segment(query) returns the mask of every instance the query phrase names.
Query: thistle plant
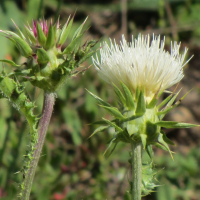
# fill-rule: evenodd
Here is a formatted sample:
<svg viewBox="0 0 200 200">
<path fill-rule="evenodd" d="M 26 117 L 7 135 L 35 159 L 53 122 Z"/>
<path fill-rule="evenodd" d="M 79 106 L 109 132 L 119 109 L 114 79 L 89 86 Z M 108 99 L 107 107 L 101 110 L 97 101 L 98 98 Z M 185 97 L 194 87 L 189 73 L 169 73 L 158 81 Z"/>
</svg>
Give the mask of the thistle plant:
<svg viewBox="0 0 200 200">
<path fill-rule="evenodd" d="M 68 17 L 68 20 L 61 30 L 60 25 L 58 20 L 54 25 L 51 20 L 49 27 L 45 20 L 35 21 L 33 19 L 33 26 L 25 25 L 25 32 L 21 31 L 18 26 L 14 23 L 19 34 L 14 33 L 14 32 L 1 30 L 2 35 L 4 36 L 14 43 L 23 57 L 27 58 L 26 62 L 21 64 L 17 64 L 13 61 L 5 59 L 0 60 L 1 62 L 9 64 L 18 68 L 7 74 L 5 68 L 0 75 L 0 98 L 6 98 L 21 113 L 25 116 L 30 128 L 29 133 L 30 140 L 24 161 L 24 165 L 21 171 L 23 174 L 23 181 L 20 185 L 19 199 L 28 200 L 30 195 L 32 183 L 37 165 L 42 149 L 54 106 L 56 92 L 64 85 L 68 78 L 72 77 L 85 70 L 76 70 L 81 64 L 95 52 L 91 49 L 96 43 L 96 41 L 87 41 L 83 44 L 80 43 L 83 35 L 82 30 L 86 20 L 82 23 L 74 33 L 70 42 L 63 50 L 63 45 L 67 39 L 73 23 L 73 18 Z M 41 116 L 37 116 L 34 114 L 35 102 L 26 95 L 25 84 L 26 82 L 30 82 L 34 87 L 38 87 L 44 91 L 44 102 Z"/>
<path fill-rule="evenodd" d="M 110 41 L 110 47 L 105 41 L 100 52 L 100 60 L 97 55 L 93 60 L 96 69 L 100 77 L 109 84 L 113 86 L 119 107 L 114 107 L 95 95 L 90 93 L 97 100 L 101 107 L 115 118 L 111 121 L 103 118 L 103 120 L 94 123 L 102 125 L 96 129 L 91 136 L 110 127 L 114 127 L 115 131 L 106 151 L 110 148 L 110 153 L 112 153 L 118 143 L 123 142 L 131 145 L 131 157 L 130 161 L 132 165 L 132 178 L 130 181 L 131 188 L 129 191 L 132 200 L 139 200 L 144 196 L 152 192 L 157 185 L 154 182 L 154 177 L 156 173 L 153 167 L 153 162 L 143 164 L 142 159 L 142 152 L 144 148 L 152 161 L 153 157 L 152 145 L 167 151 L 173 156 L 168 145 L 173 145 L 172 141 L 168 139 L 165 133 L 161 128 L 189 128 L 197 125 L 171 121 L 163 121 L 163 117 L 171 110 L 180 104 L 187 94 L 182 97 L 179 101 L 175 102 L 176 98 L 180 91 L 176 92 L 172 92 L 169 96 L 160 103 L 158 103 L 159 98 L 167 89 L 180 81 L 184 77 L 183 68 L 189 60 L 184 61 L 187 52 L 186 48 L 183 54 L 179 54 L 180 45 L 175 42 L 171 45 L 171 53 L 164 50 L 164 40 L 160 40 L 160 36 L 153 36 L 152 42 L 149 36 L 139 35 L 137 39 L 132 39 L 132 42 L 128 43 L 123 36 L 120 45 L 115 42 Z"/>
</svg>

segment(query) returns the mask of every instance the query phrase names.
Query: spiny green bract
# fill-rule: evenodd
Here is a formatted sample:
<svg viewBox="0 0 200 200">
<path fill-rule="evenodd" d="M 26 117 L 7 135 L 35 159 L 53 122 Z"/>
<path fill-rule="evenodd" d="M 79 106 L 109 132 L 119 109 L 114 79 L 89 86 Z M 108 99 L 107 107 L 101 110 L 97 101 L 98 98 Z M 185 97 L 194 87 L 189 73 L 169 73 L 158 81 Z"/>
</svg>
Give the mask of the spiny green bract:
<svg viewBox="0 0 200 200">
<path fill-rule="evenodd" d="M 36 107 L 34 103 L 30 101 L 30 100 L 26 95 L 24 91 L 25 88 L 18 82 L 13 79 L 9 77 L 3 72 L 0 76 L 0 98 L 4 98 L 8 99 L 11 104 L 21 113 L 25 116 L 30 128 L 30 133 L 29 135 L 30 143 L 27 150 L 26 154 L 24 157 L 24 164 L 21 170 L 21 173 L 22 171 L 24 177 L 26 177 L 26 174 L 30 166 L 31 162 L 33 158 L 33 153 L 35 149 L 35 145 L 37 144 L 38 139 L 37 130 L 37 126 L 39 118 L 35 115 L 33 113 L 34 108 Z M 23 185 L 24 181 L 20 184 L 20 188 L 23 189 Z"/>
<path fill-rule="evenodd" d="M 110 148 L 113 143 L 114 145 L 113 149 L 115 148 L 118 142 L 133 143 L 138 142 L 142 142 L 144 149 L 146 150 L 150 157 L 152 157 L 152 145 L 167 151 L 172 155 L 168 145 L 169 144 L 173 145 L 173 142 L 168 139 L 165 133 L 161 129 L 161 127 L 170 128 L 188 128 L 198 126 L 193 124 L 183 123 L 168 121 L 162 121 L 164 115 L 168 113 L 172 109 L 176 107 L 186 95 L 180 99 L 177 103 L 173 104 L 179 92 L 175 94 L 173 93 L 169 96 L 161 103 L 157 107 L 158 97 L 162 94 L 156 94 L 152 100 L 148 103 L 145 101 L 144 92 L 138 89 L 137 90 L 135 97 L 133 97 L 129 89 L 125 84 L 121 83 L 122 87 L 122 91 L 116 86 L 114 85 L 116 94 L 120 108 L 113 107 L 109 104 L 90 92 L 89 93 L 95 98 L 96 98 L 102 108 L 109 112 L 115 119 L 111 121 L 107 120 L 103 118 L 103 120 L 95 123 L 96 124 L 103 124 L 95 130 L 90 137 L 99 132 L 111 127 L 115 127 L 115 133 L 109 144 L 108 148 Z M 159 111 L 160 107 L 162 109 Z"/>
<path fill-rule="evenodd" d="M 110 141 L 105 153 L 107 153 L 108 149 L 112 147 L 110 151 L 107 155 L 109 156 L 114 150 L 116 146 L 119 142 L 132 143 L 142 143 L 144 148 L 152 160 L 153 154 L 152 145 L 167 151 L 172 155 L 170 150 L 168 144 L 174 145 L 172 141 L 168 139 L 166 135 L 163 130 L 161 130 L 162 127 L 169 128 L 188 128 L 192 127 L 197 126 L 192 124 L 175 122 L 169 121 L 162 121 L 164 115 L 174 108 L 184 99 L 187 94 L 174 104 L 174 102 L 180 91 L 175 94 L 173 93 L 170 95 L 157 106 L 158 99 L 162 92 L 158 94 L 155 94 L 154 98 L 150 102 L 146 102 L 143 90 L 139 90 L 138 87 L 134 98 L 131 92 L 125 84 L 121 83 L 121 91 L 117 86 L 113 85 L 114 86 L 119 105 L 119 109 L 111 106 L 111 105 L 95 95 L 89 92 L 98 102 L 102 108 L 109 112 L 114 118 L 112 121 L 103 118 L 103 121 L 94 122 L 94 124 L 102 124 L 91 135 L 90 137 L 97 133 L 105 130 L 110 127 L 115 127 L 115 132 L 113 137 Z M 143 196 L 147 195 L 153 191 L 156 186 L 154 182 L 154 177 L 156 173 L 151 162 L 150 164 L 143 164 L 142 171 L 142 194 Z M 132 188 L 132 184 L 130 183 L 130 184 Z"/>
<path fill-rule="evenodd" d="M 96 43 L 96 41 L 88 41 L 81 45 L 81 40 L 83 35 L 82 30 L 86 20 L 82 23 L 74 33 L 73 37 L 71 41 L 66 48 L 62 51 L 61 47 L 62 47 L 68 37 L 70 31 L 73 23 L 73 17 L 71 20 L 69 16 L 69 18 L 65 25 L 60 29 L 59 19 L 53 26 L 52 21 L 49 27 L 47 27 L 47 23 L 45 20 L 41 21 L 33 21 L 33 25 L 32 29 L 29 25 L 24 27 L 26 31 L 24 34 L 15 23 L 18 33 L 19 34 L 9 31 L 1 31 L 8 39 L 15 43 L 22 56 L 26 57 L 27 61 L 20 65 L 15 64 L 14 62 L 9 60 L 3 59 L 1 61 L 12 65 L 18 67 L 18 69 L 11 73 L 17 75 L 20 75 L 23 79 L 23 81 L 30 81 L 33 85 L 42 89 L 48 92 L 54 92 L 58 90 L 66 81 L 69 76 L 77 75 L 77 72 L 73 70 L 76 68 L 94 53 L 91 49 Z"/>
</svg>

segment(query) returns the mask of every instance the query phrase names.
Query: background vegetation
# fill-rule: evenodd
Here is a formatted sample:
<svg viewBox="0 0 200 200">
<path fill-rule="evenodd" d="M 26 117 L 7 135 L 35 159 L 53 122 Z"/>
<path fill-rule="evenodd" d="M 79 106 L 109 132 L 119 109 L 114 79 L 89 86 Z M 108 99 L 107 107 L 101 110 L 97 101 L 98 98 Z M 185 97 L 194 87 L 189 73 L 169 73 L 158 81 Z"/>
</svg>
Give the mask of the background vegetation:
<svg viewBox="0 0 200 200">
<path fill-rule="evenodd" d="M 97 102 L 86 92 L 86 88 L 110 103 L 116 103 L 114 94 L 108 85 L 101 81 L 92 66 L 83 76 L 80 75 L 68 81 L 66 86 L 59 91 L 53 115 L 42 154 L 36 174 L 31 196 L 32 200 L 109 200 L 117 200 L 124 199 L 124 195 L 129 186 L 127 181 L 130 176 L 130 167 L 127 161 L 129 157 L 129 147 L 122 144 L 118 146 L 110 158 L 104 158 L 103 153 L 113 131 L 113 129 L 86 140 L 96 127 L 88 124 L 103 117 L 110 118 L 105 115 L 104 111 L 97 106 Z M 118 41 L 123 33 L 131 40 L 132 35 L 153 33 L 165 35 L 166 49 L 170 50 L 170 40 L 182 41 L 182 51 L 185 46 L 189 47 L 188 59 L 191 55 L 195 56 L 185 68 L 185 77 L 179 85 L 182 89 L 181 96 L 194 87 L 183 103 L 167 116 L 168 120 L 173 120 L 192 123 L 200 123 L 200 33 L 200 1 L 184 0 L 92 0 L 0 0 L 0 29 L 16 31 L 11 18 L 21 27 L 28 21 L 45 17 L 49 21 L 51 17 L 55 21 L 60 15 L 60 24 L 64 25 L 69 15 L 76 11 L 74 29 L 89 15 L 88 24 L 92 27 L 85 33 L 85 39 L 90 38 L 106 40 L 110 37 Z M 184 130 L 171 130 L 166 133 L 177 145 L 171 149 L 175 152 L 175 161 L 172 161 L 169 155 L 161 150 L 155 149 L 155 163 L 158 170 L 157 177 L 157 184 L 161 185 L 156 192 L 144 198 L 150 200 L 200 200 L 200 151 L 199 142 L 200 137 L 199 128 Z M 17 184 L 22 178 L 22 173 L 17 173 L 21 168 L 22 162 L 25 152 L 28 130 L 26 121 L 14 108 L 10 106 L 8 101 L 0 100 L 0 199 L 5 200 L 15 199 L 17 192 Z M 14 59 L 18 64 L 24 61 L 10 41 L 0 35 L 0 58 Z M 27 85 L 29 97 L 36 100 L 38 106 L 35 112 L 40 112 L 42 104 L 42 91 L 34 90 L 31 85 Z M 4 70 L 9 71 L 14 69 L 6 65 Z M 92 63 L 90 59 L 84 66 L 88 66 Z M 74 36 L 72 29 L 70 37 Z M 4 65 L 0 65 L 1 70 Z"/>
</svg>

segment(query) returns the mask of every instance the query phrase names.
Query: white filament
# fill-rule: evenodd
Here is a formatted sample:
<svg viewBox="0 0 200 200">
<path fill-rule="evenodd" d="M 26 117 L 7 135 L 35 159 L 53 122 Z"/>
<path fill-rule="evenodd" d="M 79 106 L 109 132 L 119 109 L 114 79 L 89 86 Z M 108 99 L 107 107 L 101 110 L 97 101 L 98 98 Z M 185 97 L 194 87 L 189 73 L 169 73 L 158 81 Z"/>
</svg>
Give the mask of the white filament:
<svg viewBox="0 0 200 200">
<path fill-rule="evenodd" d="M 189 60 L 184 63 L 184 59 L 187 52 L 187 47 L 183 54 L 179 54 L 180 43 L 174 42 L 174 44 L 171 43 L 171 53 L 164 50 L 164 40 L 160 40 L 160 36 L 154 36 L 150 43 L 150 36 L 139 35 L 134 41 L 132 37 L 132 42 L 128 43 L 122 34 L 122 40 L 119 45 L 115 43 L 115 39 L 113 43 L 110 39 L 110 47 L 105 41 L 103 44 L 102 49 L 100 49 L 100 62 L 97 56 L 95 60 L 93 57 L 93 62 L 101 78 L 110 84 L 113 83 L 119 87 L 121 81 L 134 93 L 137 87 L 144 88 L 146 98 L 152 98 L 153 96 L 158 90 L 163 91 L 168 88 L 177 83 L 183 78 L 183 67 Z"/>
</svg>

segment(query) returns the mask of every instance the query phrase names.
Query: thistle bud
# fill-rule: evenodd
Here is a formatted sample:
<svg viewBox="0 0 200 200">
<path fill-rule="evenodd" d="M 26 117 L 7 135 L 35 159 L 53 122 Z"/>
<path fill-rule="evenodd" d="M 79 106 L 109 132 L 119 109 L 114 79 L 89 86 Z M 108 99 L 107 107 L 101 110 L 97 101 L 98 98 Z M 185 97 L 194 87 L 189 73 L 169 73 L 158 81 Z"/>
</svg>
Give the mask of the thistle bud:
<svg viewBox="0 0 200 200">
<path fill-rule="evenodd" d="M 37 21 L 33 20 L 32 28 L 29 24 L 24 26 L 26 30 L 24 34 L 14 22 L 17 29 L 18 34 L 10 31 L 0 31 L 10 40 L 15 43 L 22 56 L 26 57 L 27 61 L 24 69 L 23 66 L 24 64 L 21 65 L 21 71 L 20 75 L 22 75 L 23 81 L 30 81 L 32 85 L 40 88 L 46 91 L 52 92 L 56 92 L 63 84 L 69 76 L 73 76 L 75 74 L 74 69 L 76 68 L 94 53 L 94 51 L 90 49 L 97 43 L 93 41 L 87 41 L 85 44 L 81 45 L 81 40 L 83 36 L 82 30 L 85 23 L 87 19 L 82 23 L 74 33 L 73 37 L 71 41 L 66 48 L 62 51 L 61 49 L 67 38 L 71 29 L 73 22 L 73 18 L 69 18 L 61 30 L 59 23 L 59 19 L 53 26 L 52 21 L 48 28 L 47 23 L 43 18 L 43 20 Z M 12 62 L 12 63 L 8 60 L 5 59 L 0 61 L 5 62 L 11 64 L 15 66 L 20 66 Z M 19 75 L 19 69 L 18 72 Z"/>
</svg>

